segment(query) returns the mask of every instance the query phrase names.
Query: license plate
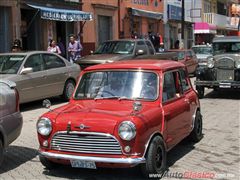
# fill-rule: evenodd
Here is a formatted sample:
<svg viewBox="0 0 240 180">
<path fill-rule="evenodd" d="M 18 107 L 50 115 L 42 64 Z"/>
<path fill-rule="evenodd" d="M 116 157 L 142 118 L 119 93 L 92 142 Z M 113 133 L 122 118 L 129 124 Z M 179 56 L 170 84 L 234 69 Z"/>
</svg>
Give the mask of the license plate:
<svg viewBox="0 0 240 180">
<path fill-rule="evenodd" d="M 219 86 L 221 88 L 231 88 L 231 83 L 220 83 Z"/>
<path fill-rule="evenodd" d="M 87 161 L 77 160 L 70 160 L 71 164 L 72 167 L 79 168 L 95 169 L 96 169 L 96 167 L 95 162 L 91 161 Z"/>
</svg>

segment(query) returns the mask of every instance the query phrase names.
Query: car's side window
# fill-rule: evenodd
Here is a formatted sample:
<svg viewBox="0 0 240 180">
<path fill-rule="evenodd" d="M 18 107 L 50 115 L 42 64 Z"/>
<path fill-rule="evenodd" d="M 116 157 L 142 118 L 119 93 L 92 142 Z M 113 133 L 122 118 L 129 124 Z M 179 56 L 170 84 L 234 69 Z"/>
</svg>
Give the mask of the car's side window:
<svg viewBox="0 0 240 180">
<path fill-rule="evenodd" d="M 169 100 L 173 99 L 180 96 L 180 94 L 179 79 L 178 81 L 179 76 L 177 72 L 166 72 L 164 75 L 163 87 L 162 100 L 164 102 L 168 101 Z"/>
<path fill-rule="evenodd" d="M 25 69 L 26 68 L 30 67 L 33 68 L 33 72 L 41 71 L 45 70 L 45 65 L 43 60 L 40 54 L 34 54 L 36 55 L 31 55 L 26 61 L 24 65 Z"/>
<path fill-rule="evenodd" d="M 45 54 L 44 53 L 43 58 L 46 64 L 46 68 L 49 69 L 63 67 L 67 66 L 66 65 L 62 59 L 57 56 L 50 54 Z"/>
<path fill-rule="evenodd" d="M 190 87 L 186 74 L 185 70 L 181 69 L 182 70 L 179 70 L 180 75 L 180 79 L 181 85 L 183 92 L 184 92 L 190 89 Z"/>
<path fill-rule="evenodd" d="M 154 54 L 154 50 L 152 45 L 150 41 L 146 41 L 147 47 L 148 45 L 149 52 L 150 54 Z"/>
</svg>

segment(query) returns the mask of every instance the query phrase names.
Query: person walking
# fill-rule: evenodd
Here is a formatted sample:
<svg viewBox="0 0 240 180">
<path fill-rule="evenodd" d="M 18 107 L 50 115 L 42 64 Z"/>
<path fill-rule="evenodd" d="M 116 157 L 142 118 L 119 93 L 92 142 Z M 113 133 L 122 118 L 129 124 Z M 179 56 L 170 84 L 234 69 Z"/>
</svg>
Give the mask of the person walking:
<svg viewBox="0 0 240 180">
<path fill-rule="evenodd" d="M 80 42 L 75 40 L 75 36 L 74 35 L 70 35 L 70 41 L 68 46 L 69 60 L 70 62 L 74 63 L 77 59 L 81 57 L 80 52 L 82 50 L 82 46 Z"/>
<path fill-rule="evenodd" d="M 47 51 L 50 52 L 54 53 L 61 54 L 61 50 L 60 49 L 58 45 L 57 47 L 55 40 L 50 40 L 49 47 L 48 45 Z"/>
</svg>

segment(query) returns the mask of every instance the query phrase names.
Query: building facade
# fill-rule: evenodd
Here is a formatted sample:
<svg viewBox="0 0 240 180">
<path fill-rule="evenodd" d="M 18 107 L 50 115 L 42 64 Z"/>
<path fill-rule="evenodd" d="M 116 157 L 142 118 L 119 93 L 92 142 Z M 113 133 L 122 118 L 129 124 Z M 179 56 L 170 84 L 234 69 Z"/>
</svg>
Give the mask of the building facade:
<svg viewBox="0 0 240 180">
<path fill-rule="evenodd" d="M 5 43 L 0 45 L 0 52 L 6 52 L 11 51 L 11 46 L 14 39 L 20 39 L 22 44 L 22 48 L 24 51 L 33 50 L 46 50 L 48 46 L 51 39 L 62 41 L 64 47 L 65 56 L 68 56 L 66 51 L 68 44 L 68 36 L 71 34 L 79 35 L 80 38 L 82 27 L 82 21 L 91 20 L 93 14 L 81 12 L 82 3 L 78 0 L 53 0 L 49 1 L 45 0 L 30 0 L 26 1 L 22 0 L 17 1 L 15 0 L 4 0 L 0 2 L 0 21 L 4 26 L 0 26 L 0 41 Z"/>
<path fill-rule="evenodd" d="M 90 54 L 90 51 L 94 51 L 99 44 L 100 43 L 107 40 L 114 39 L 118 39 L 119 35 L 118 29 L 118 11 L 119 1 L 117 0 L 83 0 L 83 7 L 82 5 L 83 11 L 91 12 L 94 16 L 92 21 L 85 24 L 83 30 L 83 39 L 82 43 L 84 48 L 83 51 L 83 55 L 87 55 Z"/>
<path fill-rule="evenodd" d="M 120 28 L 119 33 L 120 38 L 130 38 L 134 35 L 138 36 L 138 37 L 142 38 L 150 34 L 159 35 L 163 36 L 164 32 L 163 23 L 163 13 L 164 1 L 162 0 L 123 0 L 125 1 L 121 1 L 120 8 L 120 13 L 119 24 Z"/>
<path fill-rule="evenodd" d="M 164 39 L 165 49 L 171 49 L 176 48 L 175 45 L 177 41 L 181 42 L 182 41 L 182 48 L 190 48 L 192 45 L 194 41 L 193 30 L 193 20 L 190 15 L 191 10 L 193 9 L 193 5 L 192 0 L 184 1 L 184 38 L 182 39 L 182 0 L 165 0 L 164 7 L 164 24 L 165 34 Z"/>
<path fill-rule="evenodd" d="M 239 14 L 238 16 L 239 11 L 237 11 L 235 7 L 238 7 L 240 1 L 236 0 L 200 0 L 196 1 L 196 0 L 194 2 L 194 7 L 198 7 L 192 10 L 192 18 L 193 16 L 195 22 L 194 27 L 195 42 L 196 44 L 207 43 L 211 43 L 213 38 L 217 35 L 237 35 L 239 32 L 238 26 L 239 18 Z"/>
</svg>

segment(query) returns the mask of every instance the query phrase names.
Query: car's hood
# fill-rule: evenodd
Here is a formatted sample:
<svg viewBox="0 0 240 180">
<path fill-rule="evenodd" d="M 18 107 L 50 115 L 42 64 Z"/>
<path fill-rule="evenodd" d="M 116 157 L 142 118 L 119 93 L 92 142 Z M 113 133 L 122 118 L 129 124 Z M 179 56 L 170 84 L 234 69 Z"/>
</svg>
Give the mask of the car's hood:
<svg viewBox="0 0 240 180">
<path fill-rule="evenodd" d="M 124 59 L 131 56 L 132 55 L 116 54 L 93 54 L 95 55 L 90 55 L 82 58 L 77 61 L 78 64 L 96 64 L 105 63 L 118 60 Z"/>
<path fill-rule="evenodd" d="M 226 58 L 233 58 L 231 59 L 240 61 L 240 56 L 238 54 L 230 53 L 225 53 L 227 54 L 223 54 L 215 55 L 214 58 L 216 60 L 224 58 L 228 57 Z"/>
<path fill-rule="evenodd" d="M 15 74 L 0 74 L 0 79 L 9 80 L 14 81 L 14 80 L 17 75 Z"/>
<path fill-rule="evenodd" d="M 71 124 L 71 130 L 80 131 L 78 130 L 93 132 L 97 132 L 108 133 L 113 134 L 114 130 L 119 123 L 125 120 L 131 120 L 129 119 L 132 115 L 133 111 L 133 101 L 115 100 L 86 100 L 76 103 L 70 103 L 62 107 L 56 109 L 51 113 L 56 113 L 55 121 L 56 125 L 57 131 L 63 131 L 67 129 L 68 124 Z M 138 112 L 144 114 L 143 112 L 149 109 L 153 109 L 147 105 L 143 105 L 142 111 Z M 82 130 L 80 127 L 81 124 L 84 124 L 87 128 Z"/>
</svg>

